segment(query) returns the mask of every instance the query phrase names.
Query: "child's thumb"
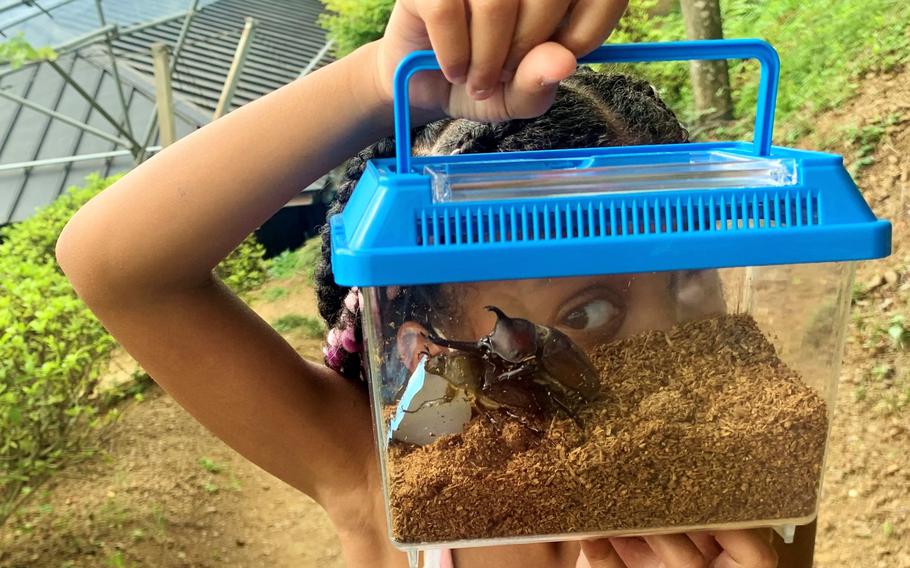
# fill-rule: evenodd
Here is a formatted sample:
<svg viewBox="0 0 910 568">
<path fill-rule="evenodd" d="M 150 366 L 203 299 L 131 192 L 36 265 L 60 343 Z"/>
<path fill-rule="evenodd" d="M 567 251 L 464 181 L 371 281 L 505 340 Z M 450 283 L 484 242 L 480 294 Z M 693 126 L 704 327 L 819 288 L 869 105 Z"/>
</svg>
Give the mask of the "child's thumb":
<svg viewBox="0 0 910 568">
<path fill-rule="evenodd" d="M 521 62 L 512 81 L 505 88 L 505 102 L 509 116 L 514 119 L 533 118 L 541 115 L 547 111 L 555 99 L 556 90 L 559 82 L 568 77 L 575 71 L 577 62 L 573 53 L 560 44 L 553 42 L 547 42 L 532 49 Z"/>
<path fill-rule="evenodd" d="M 581 545 L 582 553 L 578 561 L 576 568 L 627 568 L 608 539 L 597 539 L 599 540 L 583 541 Z"/>
</svg>

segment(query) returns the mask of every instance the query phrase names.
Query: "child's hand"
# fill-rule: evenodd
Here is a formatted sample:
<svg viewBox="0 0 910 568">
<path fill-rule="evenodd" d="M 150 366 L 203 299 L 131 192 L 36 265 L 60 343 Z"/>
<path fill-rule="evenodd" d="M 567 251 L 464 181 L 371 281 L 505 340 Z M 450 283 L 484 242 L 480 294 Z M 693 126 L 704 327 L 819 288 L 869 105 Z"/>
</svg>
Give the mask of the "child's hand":
<svg viewBox="0 0 910 568">
<path fill-rule="evenodd" d="M 582 549 L 584 554 L 578 563 L 578 568 L 773 568 L 778 566 L 777 554 L 771 543 L 770 530 L 730 530 L 711 534 L 705 533 L 655 536 L 640 538 L 617 538 L 583 542 Z"/>
<path fill-rule="evenodd" d="M 416 50 L 434 49 L 445 76 L 423 74 L 412 81 L 411 102 L 413 106 L 433 113 L 444 112 L 451 116 L 494 122 L 541 115 L 552 103 L 558 82 L 569 76 L 575 69 L 577 57 L 583 56 L 602 44 L 617 24 L 627 4 L 627 0 L 398 0 L 377 51 L 377 83 L 381 96 L 388 100 L 392 98 L 392 81 L 396 67 L 403 57 Z"/>
</svg>

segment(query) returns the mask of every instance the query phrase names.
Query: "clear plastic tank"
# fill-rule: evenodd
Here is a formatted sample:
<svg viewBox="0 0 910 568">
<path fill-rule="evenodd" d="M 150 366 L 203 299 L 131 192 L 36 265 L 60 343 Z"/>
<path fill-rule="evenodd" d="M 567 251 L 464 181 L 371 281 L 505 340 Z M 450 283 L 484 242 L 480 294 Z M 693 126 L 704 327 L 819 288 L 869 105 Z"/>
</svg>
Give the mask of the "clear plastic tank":
<svg viewBox="0 0 910 568">
<path fill-rule="evenodd" d="M 433 285 L 364 288 L 365 324 L 373 401 L 391 537 L 401 547 L 464 546 L 475 542 L 554 540 L 594 535 L 631 534 L 807 523 L 816 515 L 828 432 L 849 305 L 853 265 L 847 262 Z"/>
<path fill-rule="evenodd" d="M 775 50 L 759 39 L 603 46 L 581 63 L 700 59 L 759 59 L 762 69 L 753 141 L 411 157 L 407 80 L 417 71 L 439 68 L 433 53 L 414 53 L 402 62 L 395 83 L 397 157 L 370 161 L 343 212 L 331 219 L 332 270 L 337 284 L 359 288 L 364 294 L 364 330 L 378 445 L 392 541 L 409 552 L 412 567 L 421 549 L 743 527 L 787 527 L 807 523 L 815 517 L 849 305 L 854 261 L 882 258 L 891 252 L 891 224 L 875 217 L 838 156 L 771 146 L 779 63 Z"/>
</svg>

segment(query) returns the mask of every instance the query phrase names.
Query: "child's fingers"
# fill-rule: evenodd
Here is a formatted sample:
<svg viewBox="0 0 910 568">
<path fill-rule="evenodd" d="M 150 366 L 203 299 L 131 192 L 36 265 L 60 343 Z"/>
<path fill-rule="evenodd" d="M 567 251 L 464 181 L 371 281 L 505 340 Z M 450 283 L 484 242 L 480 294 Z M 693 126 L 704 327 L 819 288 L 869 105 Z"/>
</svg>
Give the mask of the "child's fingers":
<svg viewBox="0 0 910 568">
<path fill-rule="evenodd" d="M 516 72 L 524 57 L 536 46 L 549 40 L 554 34 L 567 12 L 571 4 L 571 0 L 522 0 L 510 50 L 503 70 L 508 74 Z"/>
<path fill-rule="evenodd" d="M 463 0 L 420 0 L 413 3 L 414 7 L 424 23 L 430 42 L 439 62 L 443 73 L 449 82 L 463 85 L 467 78 L 471 56 L 471 44 L 468 31 L 467 14 Z"/>
<path fill-rule="evenodd" d="M 599 540 L 585 541 L 581 543 L 582 554 L 579 558 L 575 568 L 627 568 L 626 565 L 620 558 L 608 539 L 597 539 Z"/>
<path fill-rule="evenodd" d="M 758 530 L 732 530 L 715 532 L 714 538 L 723 549 L 723 553 L 716 559 L 712 568 L 775 568 L 778 564 L 778 556 L 768 537 L 768 531 Z"/>
<path fill-rule="evenodd" d="M 484 100 L 491 96 L 501 81 L 503 65 L 506 59 L 517 20 L 520 0 L 470 0 L 471 57 L 468 84 L 469 94 L 476 100 Z"/>
<path fill-rule="evenodd" d="M 722 550 L 711 533 L 690 533 L 688 536 L 696 546 L 707 559 L 714 559 L 722 553 Z"/>
<path fill-rule="evenodd" d="M 657 568 L 659 561 L 654 554 L 647 543 L 643 539 L 636 537 L 621 537 L 609 539 L 615 551 L 627 567 L 634 568 Z"/>
<path fill-rule="evenodd" d="M 572 74 L 576 66 L 576 60 L 573 54 L 562 46 L 554 42 L 548 42 L 535 47 L 521 62 L 512 81 L 506 85 L 504 93 L 504 102 L 506 113 L 510 118 L 531 118 L 543 114 L 553 103 L 558 83 Z"/>
<path fill-rule="evenodd" d="M 650 536 L 643 537 L 661 563 L 660 565 L 666 568 L 707 568 L 708 561 L 699 549 L 686 534 L 672 534 L 668 535 Z"/>
<path fill-rule="evenodd" d="M 567 24 L 557 32 L 553 39 L 566 47 L 578 57 L 584 56 L 603 44 L 606 39 L 617 25 L 628 4 L 628 0 L 578 0 L 570 13 Z"/>
</svg>

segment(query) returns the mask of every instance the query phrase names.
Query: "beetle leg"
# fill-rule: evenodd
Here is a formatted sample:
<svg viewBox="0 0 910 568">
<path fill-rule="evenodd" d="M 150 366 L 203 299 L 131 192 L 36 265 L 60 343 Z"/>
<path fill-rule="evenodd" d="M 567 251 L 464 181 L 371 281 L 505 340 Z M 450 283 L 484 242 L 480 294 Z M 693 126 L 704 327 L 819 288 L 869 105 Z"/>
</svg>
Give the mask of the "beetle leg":
<svg viewBox="0 0 910 568">
<path fill-rule="evenodd" d="M 504 411 L 508 416 L 514 419 L 527 429 L 539 435 L 543 433 L 540 430 L 531 425 L 527 418 L 506 408 Z"/>
<path fill-rule="evenodd" d="M 536 366 L 532 364 L 524 364 L 514 369 L 504 372 L 497 377 L 497 381 L 504 381 L 522 378 L 532 374 L 536 371 Z"/>
<path fill-rule="evenodd" d="M 402 409 L 405 414 L 409 414 L 416 413 L 426 408 L 437 406 L 453 401 L 453 397 L 447 395 L 442 397 L 425 401 L 420 404 L 417 408 L 412 410 Z"/>
<path fill-rule="evenodd" d="M 425 408 L 437 406 L 450 402 L 455 398 L 459 391 L 457 388 L 450 384 L 447 387 L 445 395 L 441 397 L 424 401 L 415 409 L 412 410 L 402 409 L 403 412 L 407 414 L 416 413 Z"/>
<path fill-rule="evenodd" d="M 579 429 L 584 429 L 583 425 L 581 421 L 578 417 L 576 413 L 557 396 L 553 396 L 552 392 L 548 391 L 548 394 L 551 400 L 571 418 L 575 423 Z"/>
</svg>

